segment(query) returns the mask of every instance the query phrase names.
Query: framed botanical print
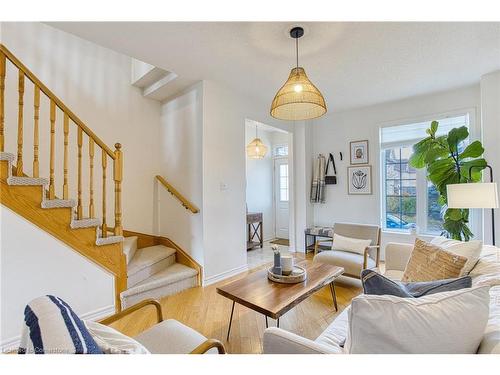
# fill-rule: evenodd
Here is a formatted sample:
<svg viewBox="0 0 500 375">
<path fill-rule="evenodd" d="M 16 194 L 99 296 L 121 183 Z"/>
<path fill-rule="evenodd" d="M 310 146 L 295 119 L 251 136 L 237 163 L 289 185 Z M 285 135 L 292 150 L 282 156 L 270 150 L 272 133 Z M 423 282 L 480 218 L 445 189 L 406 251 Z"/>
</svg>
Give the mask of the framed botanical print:
<svg viewBox="0 0 500 375">
<path fill-rule="evenodd" d="M 369 164 L 368 166 L 348 166 L 348 194 L 353 195 L 368 195 L 372 194 L 372 168 Z"/>
<path fill-rule="evenodd" d="M 354 141 L 350 142 L 350 165 L 363 164 L 367 164 L 369 163 L 368 140 L 362 140 L 360 141 Z"/>
</svg>

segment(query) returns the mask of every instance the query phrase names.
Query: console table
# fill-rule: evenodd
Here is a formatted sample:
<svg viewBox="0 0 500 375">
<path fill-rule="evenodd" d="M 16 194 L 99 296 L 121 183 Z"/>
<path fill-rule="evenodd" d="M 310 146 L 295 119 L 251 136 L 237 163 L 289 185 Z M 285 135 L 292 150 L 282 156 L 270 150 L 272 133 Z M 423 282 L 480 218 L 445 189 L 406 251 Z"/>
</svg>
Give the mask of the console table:
<svg viewBox="0 0 500 375">
<path fill-rule="evenodd" d="M 318 237 L 331 239 L 332 237 L 333 239 L 333 227 L 322 227 L 314 226 L 316 227 L 306 228 L 305 231 L 305 252 L 314 251 L 314 245 Z M 311 236 L 313 240 L 312 245 L 311 243 L 310 245 L 308 240 Z"/>
<path fill-rule="evenodd" d="M 257 246 L 263 247 L 263 213 L 247 213 L 248 238 L 247 245 L 247 251 Z M 256 237 L 257 241 L 253 241 Z"/>
</svg>

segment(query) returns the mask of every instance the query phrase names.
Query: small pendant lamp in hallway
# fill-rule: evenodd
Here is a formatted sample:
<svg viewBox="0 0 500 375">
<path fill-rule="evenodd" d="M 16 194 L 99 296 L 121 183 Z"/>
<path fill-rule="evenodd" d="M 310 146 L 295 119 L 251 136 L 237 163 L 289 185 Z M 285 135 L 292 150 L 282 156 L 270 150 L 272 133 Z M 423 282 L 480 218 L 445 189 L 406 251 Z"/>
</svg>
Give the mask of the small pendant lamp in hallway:
<svg viewBox="0 0 500 375">
<path fill-rule="evenodd" d="M 256 137 L 248 144 L 246 148 L 247 152 L 247 156 L 252 159 L 263 159 L 265 156 L 267 152 L 267 148 L 258 136 L 257 131 L 257 124 L 256 126 Z"/>
<path fill-rule="evenodd" d="M 295 39 L 296 45 L 296 67 L 292 69 L 290 74 L 284 85 L 279 89 L 272 102 L 270 114 L 277 119 L 294 121 L 312 119 L 324 115 L 327 111 L 325 100 L 322 94 L 308 78 L 303 67 L 299 67 L 298 60 L 298 39 L 303 36 L 304 32 L 303 28 L 299 27 L 294 27 L 290 32 L 290 36 Z"/>
</svg>

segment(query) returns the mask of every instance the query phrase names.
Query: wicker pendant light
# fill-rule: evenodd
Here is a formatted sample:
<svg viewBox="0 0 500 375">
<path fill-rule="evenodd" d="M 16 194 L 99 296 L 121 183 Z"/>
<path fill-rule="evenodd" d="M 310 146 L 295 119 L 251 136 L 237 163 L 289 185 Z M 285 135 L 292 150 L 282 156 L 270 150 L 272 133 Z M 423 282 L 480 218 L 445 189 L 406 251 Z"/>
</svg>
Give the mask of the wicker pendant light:
<svg viewBox="0 0 500 375">
<path fill-rule="evenodd" d="M 325 100 L 321 93 L 309 79 L 306 74 L 304 68 L 298 66 L 298 39 L 304 34 L 304 30 L 300 27 L 295 27 L 290 32 L 291 37 L 296 40 L 296 67 L 292 69 L 290 74 L 284 85 L 279 89 L 272 102 L 270 114 L 277 119 L 286 120 L 304 120 L 316 118 L 324 115 L 327 111 Z"/>
<path fill-rule="evenodd" d="M 267 152 L 267 148 L 258 136 L 257 131 L 257 124 L 256 126 L 256 137 L 248 144 L 246 148 L 247 152 L 247 156 L 252 159 L 263 159 L 265 156 Z"/>
</svg>

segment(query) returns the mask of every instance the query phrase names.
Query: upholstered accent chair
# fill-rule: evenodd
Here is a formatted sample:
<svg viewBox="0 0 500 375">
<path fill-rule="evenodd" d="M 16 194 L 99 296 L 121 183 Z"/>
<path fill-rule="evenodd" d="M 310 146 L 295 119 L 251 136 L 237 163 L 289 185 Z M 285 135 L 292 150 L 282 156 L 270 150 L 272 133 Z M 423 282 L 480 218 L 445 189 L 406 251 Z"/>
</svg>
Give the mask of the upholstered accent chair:
<svg viewBox="0 0 500 375">
<path fill-rule="evenodd" d="M 152 354 L 226 354 L 225 346 L 219 340 L 213 339 L 208 339 L 193 329 L 173 319 L 163 320 L 163 314 L 161 305 L 157 300 L 151 299 L 147 299 L 100 321 L 100 324 L 109 325 L 118 321 L 124 317 L 129 315 L 145 307 L 152 306 L 156 309 L 156 317 L 157 323 L 133 338 L 141 344 Z"/>
<path fill-rule="evenodd" d="M 381 231 L 379 226 L 375 225 L 371 225 L 348 223 L 335 223 L 333 229 L 333 235 L 337 234 L 341 236 L 365 240 L 371 240 L 370 245 L 366 247 L 363 254 L 356 253 L 337 249 L 332 249 L 333 240 L 320 240 L 315 243 L 315 252 L 314 261 L 343 267 L 345 271 L 343 275 L 359 279 L 362 270 L 376 268 L 379 266 L 380 256 L 380 245 Z"/>
</svg>

